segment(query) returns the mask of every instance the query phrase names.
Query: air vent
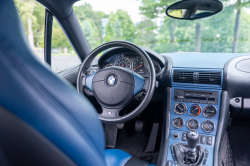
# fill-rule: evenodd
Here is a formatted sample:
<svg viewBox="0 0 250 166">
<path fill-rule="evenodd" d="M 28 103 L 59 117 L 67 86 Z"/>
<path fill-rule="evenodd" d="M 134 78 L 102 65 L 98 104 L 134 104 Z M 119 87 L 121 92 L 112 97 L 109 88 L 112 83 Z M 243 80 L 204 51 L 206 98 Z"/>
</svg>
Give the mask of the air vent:
<svg viewBox="0 0 250 166">
<path fill-rule="evenodd" d="M 207 70 L 201 71 L 197 71 L 179 70 L 174 70 L 173 73 L 173 79 L 172 77 L 173 83 L 181 83 L 198 84 L 216 85 L 221 85 L 222 73 L 219 71 L 205 71 Z"/>
<path fill-rule="evenodd" d="M 194 83 L 194 71 L 186 71 L 174 70 L 173 73 L 173 82 L 180 83 Z"/>
<path fill-rule="evenodd" d="M 221 72 L 198 72 L 198 84 L 208 84 L 217 85 L 221 85 Z"/>
</svg>

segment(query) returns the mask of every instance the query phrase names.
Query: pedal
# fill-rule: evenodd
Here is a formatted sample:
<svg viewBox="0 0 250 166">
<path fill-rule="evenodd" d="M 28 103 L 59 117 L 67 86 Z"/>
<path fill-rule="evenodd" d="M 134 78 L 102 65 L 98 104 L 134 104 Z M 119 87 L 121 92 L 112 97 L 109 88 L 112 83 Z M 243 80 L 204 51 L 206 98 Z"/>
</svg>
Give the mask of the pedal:
<svg viewBox="0 0 250 166">
<path fill-rule="evenodd" d="M 144 123 L 144 122 L 140 120 L 136 120 L 135 125 L 135 130 L 139 132 L 142 131 Z"/>
<path fill-rule="evenodd" d="M 115 148 L 116 144 L 117 136 L 118 128 L 117 130 L 117 125 L 115 124 L 105 124 L 105 135 L 106 147 L 109 148 Z"/>
<path fill-rule="evenodd" d="M 117 125 L 118 130 L 119 129 L 123 129 L 124 125 L 124 123 L 120 123 L 118 124 Z"/>
<path fill-rule="evenodd" d="M 147 146 L 144 152 L 151 153 L 149 152 L 154 152 L 157 138 L 158 131 L 159 125 L 159 123 L 154 123 L 151 131 L 150 136 L 148 141 Z"/>
</svg>

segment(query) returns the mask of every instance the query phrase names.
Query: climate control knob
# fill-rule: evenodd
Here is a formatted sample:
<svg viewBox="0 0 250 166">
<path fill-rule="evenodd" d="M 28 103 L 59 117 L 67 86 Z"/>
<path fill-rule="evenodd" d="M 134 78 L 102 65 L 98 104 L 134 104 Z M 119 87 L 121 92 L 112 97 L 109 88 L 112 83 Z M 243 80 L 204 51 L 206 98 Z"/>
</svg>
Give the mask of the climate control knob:
<svg viewBox="0 0 250 166">
<path fill-rule="evenodd" d="M 189 108 L 188 112 L 191 116 L 195 116 L 194 117 L 199 115 L 201 112 L 201 107 L 197 104 L 193 104 L 189 106 Z"/>
<path fill-rule="evenodd" d="M 217 110 L 214 106 L 210 105 L 208 105 L 204 107 L 203 111 L 203 115 L 208 118 L 212 118 L 217 114 Z"/>
<path fill-rule="evenodd" d="M 179 115 L 181 115 L 185 113 L 187 108 L 185 104 L 183 103 L 179 103 L 175 104 L 174 108 L 174 112 Z"/>
</svg>

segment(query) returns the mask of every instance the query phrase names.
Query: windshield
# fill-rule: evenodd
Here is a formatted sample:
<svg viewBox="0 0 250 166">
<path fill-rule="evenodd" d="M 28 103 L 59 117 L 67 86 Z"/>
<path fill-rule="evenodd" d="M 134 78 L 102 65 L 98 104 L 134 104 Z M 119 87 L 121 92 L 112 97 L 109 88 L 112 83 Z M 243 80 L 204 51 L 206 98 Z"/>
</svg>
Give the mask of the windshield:
<svg viewBox="0 0 250 166">
<path fill-rule="evenodd" d="M 212 52 L 235 53 L 243 53 L 250 52 L 250 44 L 249 40 L 250 36 L 250 7 L 250 1 L 231 1 L 233 0 L 223 1 L 224 8 L 222 12 L 211 17 L 193 21 L 189 21 L 174 19 L 166 16 L 165 13 L 166 8 L 176 1 L 168 0 L 87 0 L 83 0 L 74 4 L 74 10 L 84 33 L 92 49 L 93 49 L 103 43 L 115 40 L 123 40 L 130 41 L 138 45 L 146 47 L 159 53 L 174 52 Z"/>
</svg>

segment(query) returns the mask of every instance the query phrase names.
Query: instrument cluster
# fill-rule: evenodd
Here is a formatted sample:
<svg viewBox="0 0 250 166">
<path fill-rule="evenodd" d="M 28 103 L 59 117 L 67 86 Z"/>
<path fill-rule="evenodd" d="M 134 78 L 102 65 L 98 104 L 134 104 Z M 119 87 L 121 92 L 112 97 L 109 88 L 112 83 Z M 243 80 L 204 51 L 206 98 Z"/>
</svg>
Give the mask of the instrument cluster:
<svg viewBox="0 0 250 166">
<path fill-rule="evenodd" d="M 139 74 L 143 74 L 147 73 L 146 69 L 145 69 L 143 60 L 139 55 L 135 53 L 127 52 L 128 53 L 124 53 L 116 54 L 110 57 L 103 61 L 103 62 L 101 65 L 101 69 L 113 66 L 117 66 L 122 67 L 133 70 L 134 71 Z M 155 69 L 155 73 L 157 74 L 161 71 L 161 67 L 159 63 L 153 59 L 151 59 L 154 65 Z"/>
</svg>

